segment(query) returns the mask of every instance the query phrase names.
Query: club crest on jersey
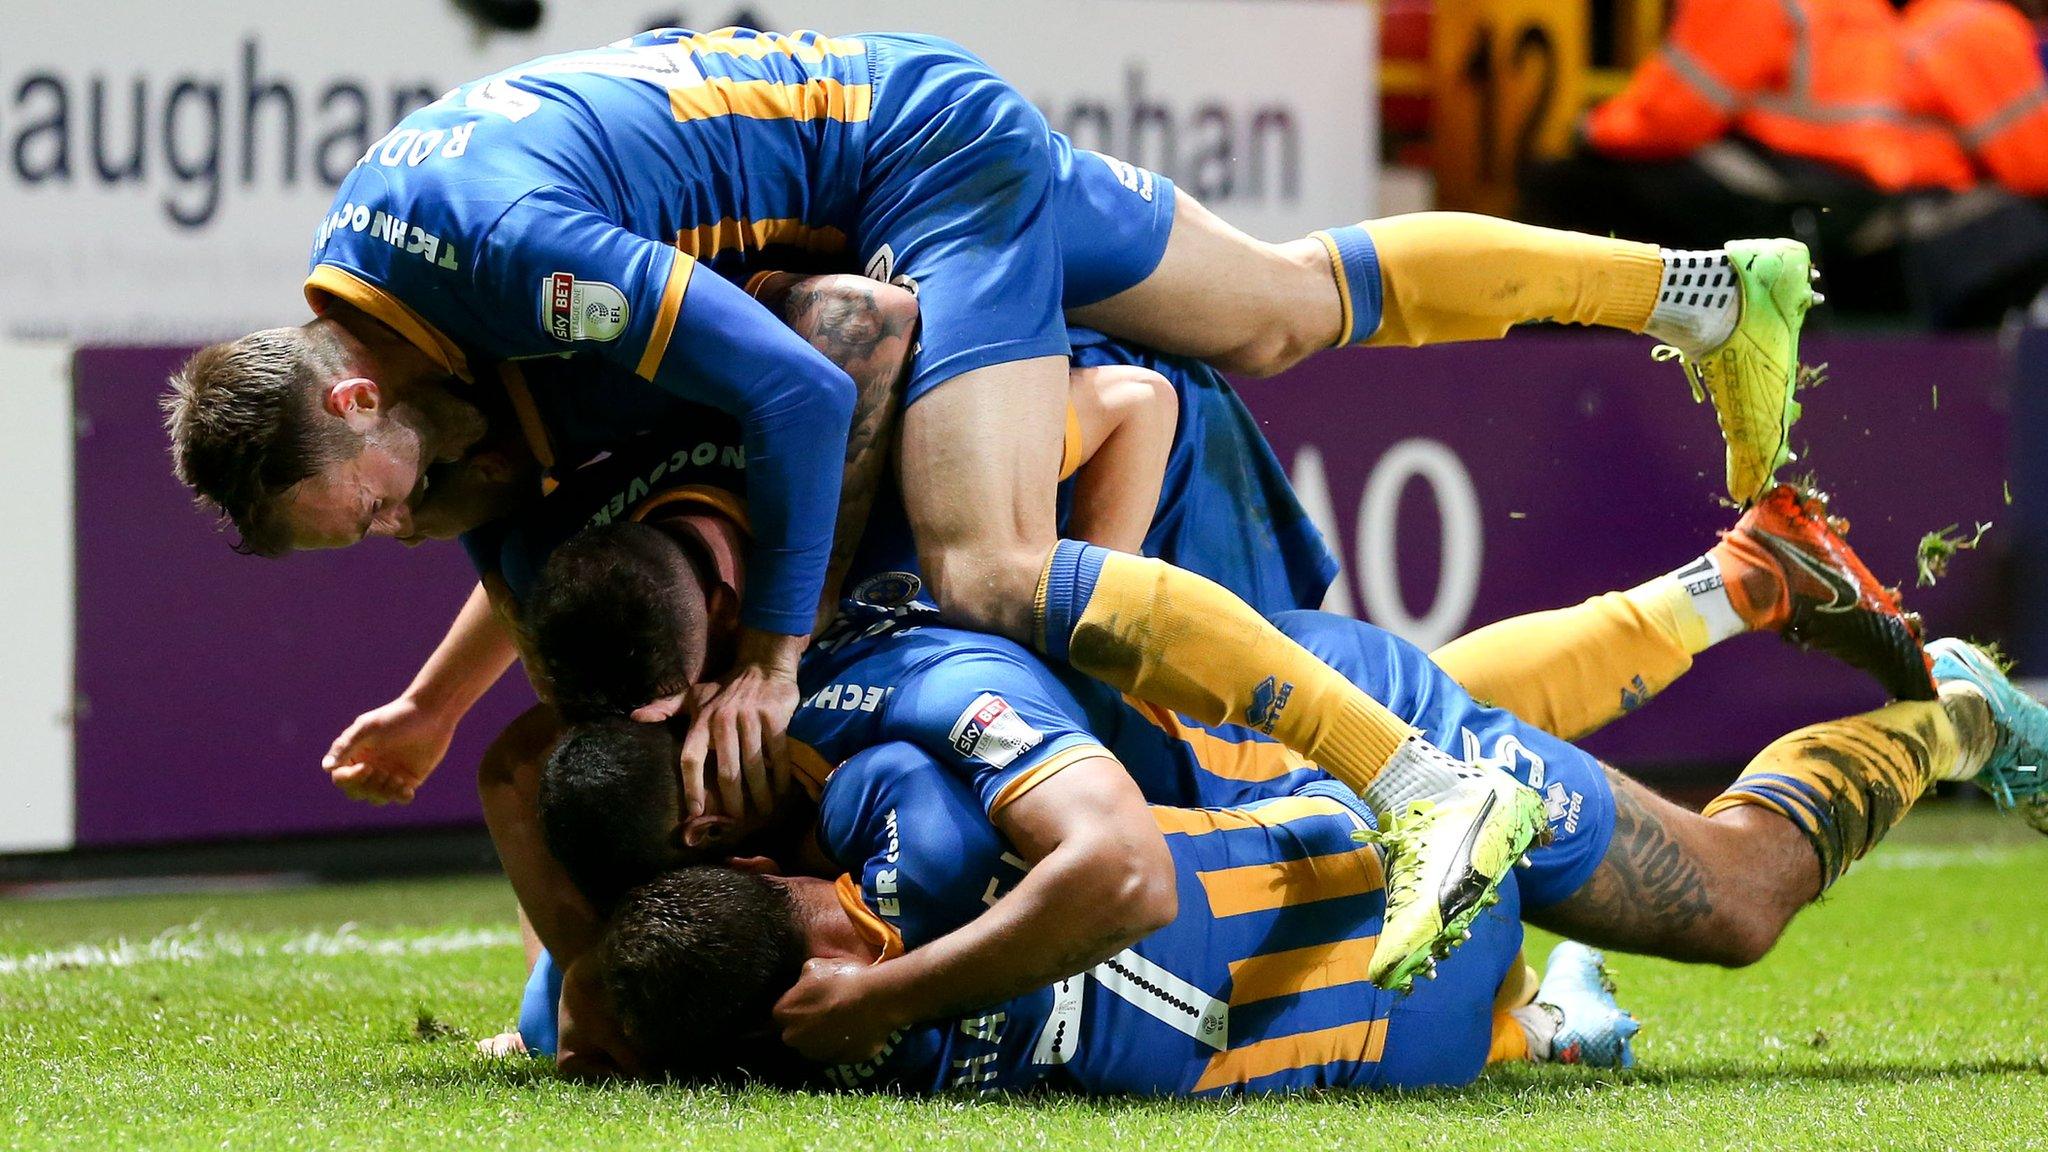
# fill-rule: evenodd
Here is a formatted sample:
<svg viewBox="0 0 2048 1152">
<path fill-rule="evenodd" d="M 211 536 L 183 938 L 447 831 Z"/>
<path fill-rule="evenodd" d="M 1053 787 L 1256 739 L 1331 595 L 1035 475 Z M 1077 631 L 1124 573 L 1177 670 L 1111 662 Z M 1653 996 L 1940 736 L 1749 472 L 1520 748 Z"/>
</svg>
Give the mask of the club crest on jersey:
<svg viewBox="0 0 2048 1152">
<path fill-rule="evenodd" d="M 991 693 L 982 693 L 974 700 L 952 728 L 949 737 L 955 751 L 963 757 L 980 760 L 997 769 L 1008 767 L 1019 756 L 1037 746 L 1043 739 L 1042 733 L 1033 728 L 1001 697 Z"/>
<path fill-rule="evenodd" d="M 615 340 L 625 331 L 628 314 L 627 301 L 620 289 L 608 283 L 578 279 L 568 272 L 553 272 L 541 282 L 541 308 L 543 324 L 553 338 L 565 342 Z"/>
<path fill-rule="evenodd" d="M 904 606 L 915 600 L 921 590 L 921 580 L 917 574 L 903 571 L 892 571 L 873 575 L 860 582 L 849 594 L 849 598 L 865 606 L 892 608 Z"/>
<path fill-rule="evenodd" d="M 1289 701 L 1293 687 L 1292 683 L 1279 683 L 1276 677 L 1269 676 L 1254 688 L 1251 701 L 1246 711 L 1246 718 L 1250 726 L 1270 736 L 1281 712 Z"/>
</svg>

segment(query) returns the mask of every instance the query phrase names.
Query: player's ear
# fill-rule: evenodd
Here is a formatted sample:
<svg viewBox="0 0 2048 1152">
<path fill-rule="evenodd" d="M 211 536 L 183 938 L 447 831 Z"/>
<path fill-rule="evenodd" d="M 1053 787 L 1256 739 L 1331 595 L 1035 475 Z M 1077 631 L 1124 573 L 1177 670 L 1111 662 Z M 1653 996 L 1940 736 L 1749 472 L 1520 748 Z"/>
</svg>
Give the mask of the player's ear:
<svg viewBox="0 0 2048 1152">
<path fill-rule="evenodd" d="M 778 863 L 768 857 L 752 856 L 748 857 L 734 857 L 727 860 L 727 865 L 738 871 L 767 876 L 781 875 L 781 871 Z"/>
<path fill-rule="evenodd" d="M 381 406 L 381 391 L 375 382 L 365 377 L 348 377 L 329 384 L 323 397 L 323 405 L 329 413 L 353 422 L 356 418 L 375 414 Z"/>
</svg>

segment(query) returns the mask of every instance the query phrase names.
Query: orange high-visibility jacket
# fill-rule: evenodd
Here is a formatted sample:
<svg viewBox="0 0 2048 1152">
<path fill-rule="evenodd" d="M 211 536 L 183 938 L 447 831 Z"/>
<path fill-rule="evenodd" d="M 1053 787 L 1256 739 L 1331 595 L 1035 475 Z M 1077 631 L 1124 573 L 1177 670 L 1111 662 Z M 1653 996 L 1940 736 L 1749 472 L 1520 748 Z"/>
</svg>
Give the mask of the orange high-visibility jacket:
<svg viewBox="0 0 2048 1152">
<path fill-rule="evenodd" d="M 1598 151 L 1621 158 L 1677 159 L 1733 130 L 1778 153 L 1819 160 L 1856 173 L 1884 190 L 1933 185 L 1964 188 L 1972 182 L 1968 160 L 1947 133 L 1908 124 L 1904 103 L 1905 67 L 1902 25 L 1885 0 L 1679 0 L 1671 27 L 1659 52 L 1640 66 L 1623 92 L 1594 110 L 1588 124 L 1588 140 Z"/>
<path fill-rule="evenodd" d="M 2010 190 L 2030 196 L 2048 195 L 2048 77 L 2037 53 L 2035 31 L 2025 16 L 2001 0 L 1913 0 L 1904 12 L 1908 68 L 1907 109 L 1950 125 L 1981 170 Z"/>
</svg>

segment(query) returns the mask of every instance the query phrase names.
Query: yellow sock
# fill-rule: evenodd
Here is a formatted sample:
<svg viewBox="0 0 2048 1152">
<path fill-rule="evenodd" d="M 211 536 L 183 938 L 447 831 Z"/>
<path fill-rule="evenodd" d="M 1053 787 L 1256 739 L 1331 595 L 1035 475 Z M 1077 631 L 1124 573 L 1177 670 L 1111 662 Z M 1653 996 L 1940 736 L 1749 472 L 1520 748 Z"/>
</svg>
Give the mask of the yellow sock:
<svg viewBox="0 0 2048 1152">
<path fill-rule="evenodd" d="M 1035 608 L 1040 649 L 1125 692 L 1208 724 L 1235 723 L 1266 732 L 1362 794 L 1415 729 L 1279 630 L 1226 589 L 1202 577 L 1152 560 L 1061 540 L 1042 574 Z"/>
<path fill-rule="evenodd" d="M 1516 324 L 1544 320 L 1613 327 L 1639 332 L 1648 324 L 1664 270 L 1658 246 L 1550 229 L 1467 213 L 1428 212 L 1364 222 L 1376 252 L 1383 290 L 1380 325 L 1367 344 L 1411 346 L 1499 338 Z"/>
<path fill-rule="evenodd" d="M 1758 806 L 1792 821 L 1812 843 L 1820 859 L 1823 889 L 1831 885 L 1900 821 L 1933 781 L 1946 775 L 1962 753 L 1956 727 L 1940 702 L 1899 702 L 1870 713 L 1802 728 L 1777 740 L 1752 760 L 1740 778 L 1703 810 L 1708 817 L 1741 805 Z"/>
<path fill-rule="evenodd" d="M 1492 1016 L 1492 1036 L 1486 1064 L 1490 1066 L 1498 1064 L 1527 1062 L 1532 1059 L 1528 1035 L 1520 1022 L 1508 1011 L 1496 1010 Z"/>
<path fill-rule="evenodd" d="M 1682 585 L 1667 575 L 1625 592 L 1603 594 L 1569 608 L 1528 614 L 1491 624 L 1448 643 L 1431 658 L 1477 699 L 1513 712 L 1522 719 L 1564 739 L 1576 739 L 1601 728 L 1650 699 L 1689 670 L 1693 654 L 1707 647 L 1707 634 Z"/>
</svg>

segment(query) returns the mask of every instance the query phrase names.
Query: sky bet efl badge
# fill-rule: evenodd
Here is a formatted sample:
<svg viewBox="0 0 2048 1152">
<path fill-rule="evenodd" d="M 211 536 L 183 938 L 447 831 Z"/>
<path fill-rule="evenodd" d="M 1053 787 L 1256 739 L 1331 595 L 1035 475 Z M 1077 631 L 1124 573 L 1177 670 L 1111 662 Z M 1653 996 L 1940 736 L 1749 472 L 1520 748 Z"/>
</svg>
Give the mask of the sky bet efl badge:
<svg viewBox="0 0 2048 1152">
<path fill-rule="evenodd" d="M 627 304 L 623 293 L 613 284 L 578 279 L 568 272 L 554 272 L 541 285 L 543 322 L 553 338 L 565 342 L 616 340 L 625 329 L 627 321 Z"/>
</svg>

